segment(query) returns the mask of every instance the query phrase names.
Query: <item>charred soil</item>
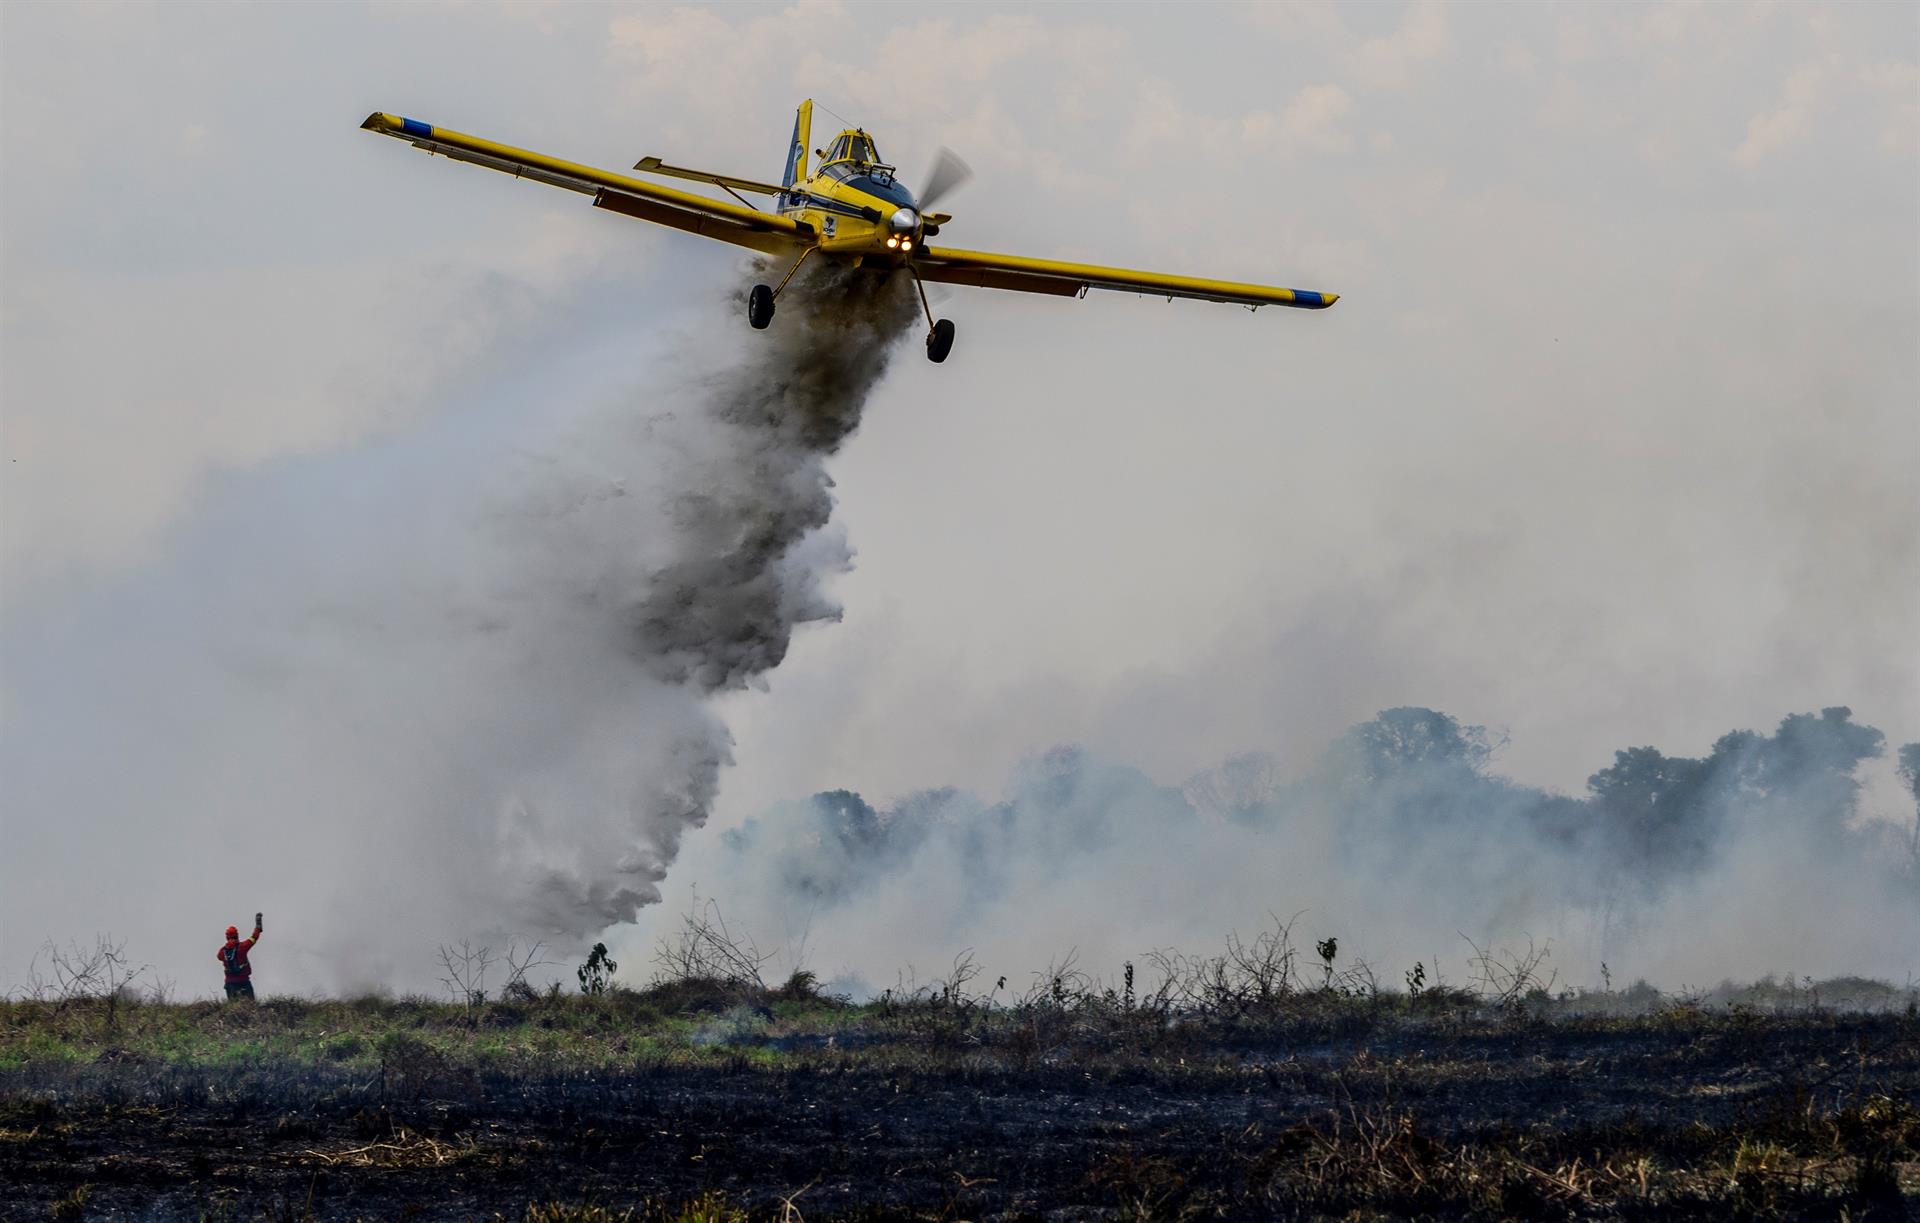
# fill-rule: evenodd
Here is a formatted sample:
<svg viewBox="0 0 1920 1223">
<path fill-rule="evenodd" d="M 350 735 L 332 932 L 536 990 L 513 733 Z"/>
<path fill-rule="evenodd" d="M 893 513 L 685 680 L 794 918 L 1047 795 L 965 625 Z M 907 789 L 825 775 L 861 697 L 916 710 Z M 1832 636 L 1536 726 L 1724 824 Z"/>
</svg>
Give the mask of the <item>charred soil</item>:
<svg viewBox="0 0 1920 1223">
<path fill-rule="evenodd" d="M 1185 1218 L 1361 1217 L 1910 1218 L 1920 1206 L 1920 1022 L 1909 1009 L 1842 1013 L 1807 1002 L 1785 1010 L 1669 1003 L 1633 1014 L 1488 1004 L 1465 996 L 1290 994 L 1231 1011 L 1187 1015 L 1088 994 L 997 1007 L 935 994 L 854 1006 L 813 995 L 682 983 L 650 991 L 467 1006 L 381 999 L 170 1005 L 0 1003 L 0 1216 L 81 1218 L 794 1218 Z"/>
</svg>

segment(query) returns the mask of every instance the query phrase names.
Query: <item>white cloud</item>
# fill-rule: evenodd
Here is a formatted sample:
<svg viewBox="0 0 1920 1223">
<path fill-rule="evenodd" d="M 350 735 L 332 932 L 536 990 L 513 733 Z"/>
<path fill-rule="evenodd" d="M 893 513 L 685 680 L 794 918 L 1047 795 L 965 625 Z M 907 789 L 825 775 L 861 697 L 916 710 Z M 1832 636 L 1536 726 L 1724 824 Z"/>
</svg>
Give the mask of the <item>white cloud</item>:
<svg viewBox="0 0 1920 1223">
<path fill-rule="evenodd" d="M 1293 0 L 1284 4 L 1261 4 L 1234 6 L 1233 11 L 1236 19 L 1282 40 L 1318 43 L 1349 37 L 1337 0 Z"/>
<path fill-rule="evenodd" d="M 1522 40 L 1509 38 L 1501 44 L 1498 53 L 1498 62 L 1503 70 L 1516 76 L 1529 77 L 1536 72 L 1538 64 L 1537 57 L 1531 48 Z"/>
<path fill-rule="evenodd" d="M 1175 152 L 1183 157 L 1221 163 L 1235 162 L 1253 152 L 1285 159 L 1303 153 L 1340 153 L 1350 150 L 1354 141 L 1341 125 L 1353 108 L 1352 95 L 1336 84 L 1309 85 L 1297 91 L 1279 112 L 1259 108 L 1234 117 L 1202 114 L 1185 106 L 1166 80 L 1146 81 L 1136 92 L 1132 121 L 1127 131 L 1126 146 L 1132 159 L 1143 160 Z"/>
<path fill-rule="evenodd" d="M 1800 141 L 1810 129 L 1816 114 L 1824 102 L 1828 84 L 1833 75 L 1833 64 L 1823 60 L 1801 64 L 1787 76 L 1777 102 L 1771 109 L 1756 115 L 1749 121 L 1743 141 L 1732 153 L 1733 160 L 1741 165 L 1754 166 L 1775 153 Z"/>
<path fill-rule="evenodd" d="M 1416 84 L 1428 67 L 1444 59 L 1454 46 L 1450 8 L 1439 0 L 1412 0 L 1403 6 L 1397 22 L 1389 33 L 1368 37 L 1357 31 L 1347 17 L 1358 10 L 1370 16 L 1385 9 L 1375 5 L 1362 10 L 1318 0 L 1291 3 L 1241 6 L 1234 9 L 1236 19 L 1257 30 L 1268 44 L 1311 53 L 1317 61 L 1316 76 L 1332 67 L 1334 76 L 1361 91 L 1399 93 Z"/>
<path fill-rule="evenodd" d="M 1289 153 L 1298 150 L 1325 152 L 1343 152 L 1352 147 L 1352 140 L 1339 126 L 1352 107 L 1352 97 L 1343 89 L 1331 83 L 1305 87 L 1296 94 L 1278 116 L 1266 111 L 1251 112 L 1241 120 L 1243 138 L 1250 144 Z"/>
<path fill-rule="evenodd" d="M 1557 59 L 1564 65 L 1582 64 L 1596 58 L 1600 52 L 1600 43 L 1589 18 L 1589 10 L 1568 5 L 1562 12 L 1566 14 L 1556 30 L 1555 41 Z"/>
<path fill-rule="evenodd" d="M 1362 84 L 1383 89 L 1405 89 L 1420 70 L 1443 57 L 1452 45 L 1449 10 L 1437 0 L 1414 0 L 1401 24 L 1390 36 L 1364 41 L 1352 53 L 1347 67 Z"/>
<path fill-rule="evenodd" d="M 1920 152 L 1920 62 L 1883 62 L 1863 66 L 1859 71 L 1859 78 L 1868 90 L 1873 104 L 1880 113 L 1881 121 L 1879 139 L 1882 150 L 1896 157 L 1912 158 Z"/>
<path fill-rule="evenodd" d="M 683 163 L 698 158 L 698 164 L 728 169 L 744 163 L 750 151 L 777 164 L 780 148 L 770 148 L 791 127 L 793 108 L 804 96 L 830 103 L 820 65 L 852 58 L 848 53 L 867 44 L 873 33 L 835 0 L 804 0 L 784 8 L 751 16 L 745 9 L 681 7 L 667 10 L 646 6 L 630 9 L 607 21 L 607 64 L 624 78 L 621 90 L 625 107 L 641 117 L 653 143 L 648 149 Z M 780 137 L 770 142 L 767 133 L 778 130 Z"/>
</svg>

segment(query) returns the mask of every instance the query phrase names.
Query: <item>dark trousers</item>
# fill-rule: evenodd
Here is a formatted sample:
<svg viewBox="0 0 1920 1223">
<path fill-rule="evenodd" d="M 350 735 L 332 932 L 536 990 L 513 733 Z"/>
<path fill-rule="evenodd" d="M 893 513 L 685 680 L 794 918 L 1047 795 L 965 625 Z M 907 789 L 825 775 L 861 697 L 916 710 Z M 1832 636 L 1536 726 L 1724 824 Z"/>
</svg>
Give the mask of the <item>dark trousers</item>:
<svg viewBox="0 0 1920 1223">
<path fill-rule="evenodd" d="M 250 980 L 242 980 L 235 982 L 227 982 L 225 986 L 226 996 L 229 1001 L 242 997 L 252 1000 L 255 996 Z"/>
</svg>

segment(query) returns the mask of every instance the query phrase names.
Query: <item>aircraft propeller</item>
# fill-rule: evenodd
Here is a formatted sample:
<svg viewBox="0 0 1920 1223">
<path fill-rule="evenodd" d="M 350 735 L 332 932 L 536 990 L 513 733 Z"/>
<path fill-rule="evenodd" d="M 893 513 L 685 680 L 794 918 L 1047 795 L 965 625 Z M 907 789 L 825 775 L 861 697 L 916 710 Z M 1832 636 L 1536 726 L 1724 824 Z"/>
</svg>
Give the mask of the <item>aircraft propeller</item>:
<svg viewBox="0 0 1920 1223">
<path fill-rule="evenodd" d="M 970 167 L 956 154 L 946 147 L 941 147 L 937 151 L 926 177 L 917 202 L 919 210 L 924 213 L 931 211 L 938 200 L 971 178 L 973 173 Z"/>
</svg>

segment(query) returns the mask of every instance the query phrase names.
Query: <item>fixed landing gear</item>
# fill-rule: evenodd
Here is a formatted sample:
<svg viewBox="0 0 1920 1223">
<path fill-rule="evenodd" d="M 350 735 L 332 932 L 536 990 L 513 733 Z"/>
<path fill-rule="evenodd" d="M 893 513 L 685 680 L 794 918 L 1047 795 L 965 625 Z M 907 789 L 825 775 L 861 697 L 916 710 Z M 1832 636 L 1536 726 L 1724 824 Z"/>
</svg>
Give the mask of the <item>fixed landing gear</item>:
<svg viewBox="0 0 1920 1223">
<path fill-rule="evenodd" d="M 764 329 L 769 326 L 775 311 L 775 291 L 766 284 L 756 284 L 750 292 L 748 302 L 748 321 L 753 329 Z"/>
<path fill-rule="evenodd" d="M 943 319 L 936 321 L 926 339 L 927 356 L 929 360 L 935 363 L 941 363 L 947 358 L 954 342 L 955 326 L 951 320 Z"/>
<path fill-rule="evenodd" d="M 926 339 L 927 356 L 931 362 L 940 363 L 945 361 L 951 350 L 955 336 L 955 324 L 949 319 L 934 320 L 923 285 L 916 273 L 914 282 L 922 302 L 923 308 L 930 325 L 930 330 Z"/>
<path fill-rule="evenodd" d="M 776 288 L 763 284 L 756 284 L 750 292 L 748 302 L 748 320 L 753 329 L 766 329 L 774 316 L 776 299 L 792 280 L 801 267 L 816 248 L 810 246 L 803 250 Z"/>
</svg>

